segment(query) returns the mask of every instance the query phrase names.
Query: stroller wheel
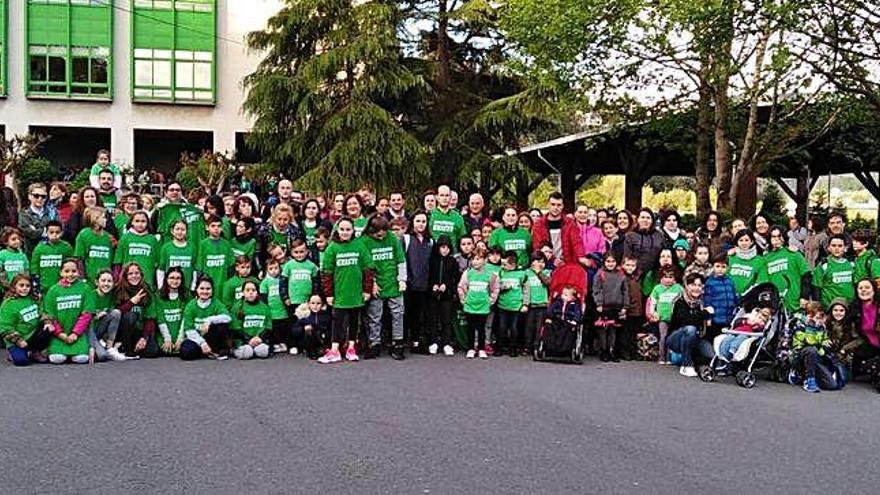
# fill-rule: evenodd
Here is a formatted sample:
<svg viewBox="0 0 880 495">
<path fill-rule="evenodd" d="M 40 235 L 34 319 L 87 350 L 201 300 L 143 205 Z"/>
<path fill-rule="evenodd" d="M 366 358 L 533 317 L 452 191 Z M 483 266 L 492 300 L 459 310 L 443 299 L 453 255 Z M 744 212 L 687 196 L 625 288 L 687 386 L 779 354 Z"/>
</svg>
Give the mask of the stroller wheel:
<svg viewBox="0 0 880 495">
<path fill-rule="evenodd" d="M 710 366 L 704 365 L 699 367 L 698 372 L 698 376 L 702 382 L 713 382 L 717 379 L 717 374 L 715 370 Z"/>
<path fill-rule="evenodd" d="M 736 374 L 736 380 L 737 384 L 745 388 L 750 389 L 754 387 L 756 382 L 755 374 L 745 371 L 741 371 Z"/>
<path fill-rule="evenodd" d="M 533 360 L 536 361 L 544 361 L 546 356 L 545 352 L 542 347 L 543 346 L 540 346 L 534 350 L 533 355 Z"/>
</svg>

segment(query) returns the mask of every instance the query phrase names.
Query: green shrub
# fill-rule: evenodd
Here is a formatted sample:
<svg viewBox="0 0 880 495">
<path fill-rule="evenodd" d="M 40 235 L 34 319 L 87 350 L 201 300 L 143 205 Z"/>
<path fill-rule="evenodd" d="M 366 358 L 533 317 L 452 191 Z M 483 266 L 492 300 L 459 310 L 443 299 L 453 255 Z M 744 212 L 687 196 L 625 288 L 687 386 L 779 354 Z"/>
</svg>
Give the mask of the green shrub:
<svg viewBox="0 0 880 495">
<path fill-rule="evenodd" d="M 70 192 L 79 191 L 83 188 L 89 185 L 90 169 L 86 168 L 77 173 L 72 180 L 69 185 L 68 189 Z"/>
<path fill-rule="evenodd" d="M 177 173 L 175 178 L 181 185 L 185 191 L 191 191 L 200 187 L 196 174 L 196 169 L 193 167 L 182 167 Z"/>
<path fill-rule="evenodd" d="M 58 173 L 56 169 L 51 162 L 43 158 L 36 158 L 28 160 L 16 176 L 16 180 L 19 191 L 20 197 L 26 197 L 26 192 L 29 185 L 34 183 L 41 182 L 47 184 L 57 177 Z"/>
</svg>

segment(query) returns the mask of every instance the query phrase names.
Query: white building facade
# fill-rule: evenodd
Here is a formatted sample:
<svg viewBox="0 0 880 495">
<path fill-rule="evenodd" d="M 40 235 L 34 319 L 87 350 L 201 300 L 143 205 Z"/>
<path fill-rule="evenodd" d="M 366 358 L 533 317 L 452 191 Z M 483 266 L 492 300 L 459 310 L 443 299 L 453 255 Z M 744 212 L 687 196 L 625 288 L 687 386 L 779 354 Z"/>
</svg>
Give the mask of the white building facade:
<svg viewBox="0 0 880 495">
<path fill-rule="evenodd" d="M 240 148 L 251 123 L 241 109 L 244 96 L 242 81 L 258 65 L 260 54 L 246 49 L 245 35 L 261 28 L 280 7 L 280 0 L 0 0 L 3 25 L 0 42 L 0 125 L 6 136 L 38 131 L 54 137 L 48 144 L 54 163 L 68 161 L 85 163 L 57 163 L 62 166 L 88 166 L 98 147 L 110 147 L 114 161 L 142 167 L 157 166 L 168 169 L 181 151 L 197 152 L 204 148 L 232 152 Z"/>
</svg>

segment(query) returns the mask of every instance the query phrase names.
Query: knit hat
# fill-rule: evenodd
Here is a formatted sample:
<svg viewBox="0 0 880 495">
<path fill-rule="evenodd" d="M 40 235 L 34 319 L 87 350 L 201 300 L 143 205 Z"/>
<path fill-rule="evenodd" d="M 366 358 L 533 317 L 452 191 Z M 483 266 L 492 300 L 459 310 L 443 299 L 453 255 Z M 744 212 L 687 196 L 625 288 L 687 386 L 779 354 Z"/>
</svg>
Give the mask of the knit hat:
<svg viewBox="0 0 880 495">
<path fill-rule="evenodd" d="M 829 313 L 830 312 L 831 312 L 835 306 L 840 305 L 844 307 L 846 310 L 847 306 L 845 299 L 837 297 L 839 298 L 833 298 L 827 309 Z"/>
<path fill-rule="evenodd" d="M 686 251 L 690 251 L 690 245 L 686 238 L 678 238 L 673 244 L 673 249 L 675 250 L 679 249 L 683 249 Z"/>
</svg>

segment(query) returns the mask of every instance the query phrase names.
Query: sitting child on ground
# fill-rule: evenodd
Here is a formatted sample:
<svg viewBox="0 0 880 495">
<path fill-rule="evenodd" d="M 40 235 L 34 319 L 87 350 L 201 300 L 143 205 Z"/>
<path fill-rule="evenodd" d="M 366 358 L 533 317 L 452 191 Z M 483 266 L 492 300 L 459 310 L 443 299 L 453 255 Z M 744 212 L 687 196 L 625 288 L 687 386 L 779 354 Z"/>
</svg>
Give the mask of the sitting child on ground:
<svg viewBox="0 0 880 495">
<path fill-rule="evenodd" d="M 805 309 L 806 318 L 802 325 L 798 325 L 793 335 L 792 348 L 792 365 L 789 375 L 789 383 L 798 384 L 803 376 L 803 389 L 808 392 L 815 393 L 820 391 L 817 378 L 822 382 L 823 388 L 830 389 L 838 388 L 832 371 L 828 368 L 821 366 L 820 360 L 826 355 L 826 351 L 831 347 L 831 341 L 825 328 L 826 316 L 823 308 L 820 302 L 810 302 Z"/>
</svg>

